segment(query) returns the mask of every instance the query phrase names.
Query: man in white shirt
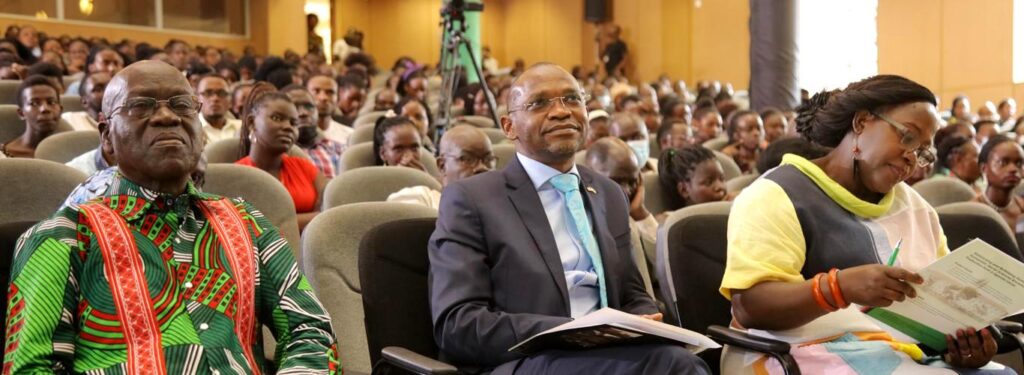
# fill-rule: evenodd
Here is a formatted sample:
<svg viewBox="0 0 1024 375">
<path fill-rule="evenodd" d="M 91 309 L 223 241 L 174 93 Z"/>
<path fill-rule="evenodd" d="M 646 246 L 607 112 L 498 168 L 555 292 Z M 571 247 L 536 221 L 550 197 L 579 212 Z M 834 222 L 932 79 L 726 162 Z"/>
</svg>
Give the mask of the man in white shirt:
<svg viewBox="0 0 1024 375">
<path fill-rule="evenodd" d="M 309 79 L 306 85 L 307 90 L 313 95 L 316 105 L 319 119 L 318 126 L 321 130 L 324 137 L 342 144 L 347 144 L 349 136 L 354 132 L 352 128 L 341 124 L 333 120 L 331 116 L 336 109 L 338 100 L 338 85 L 335 80 L 327 76 L 318 75 Z"/>
<path fill-rule="evenodd" d="M 587 165 L 600 174 L 619 184 L 623 191 L 629 203 L 629 213 L 644 239 L 653 243 L 657 236 L 658 222 L 650 212 L 645 208 L 644 183 L 640 168 L 637 163 L 634 151 L 622 140 L 612 137 L 606 137 L 598 140 L 587 149 L 585 160 Z M 658 181 L 652 181 L 648 183 L 658 183 Z"/>
<path fill-rule="evenodd" d="M 197 92 L 202 106 L 200 120 L 203 130 L 207 137 L 207 144 L 226 139 L 237 138 L 241 127 L 241 120 L 228 118 L 228 113 L 230 106 L 228 84 L 223 78 L 217 75 L 208 75 L 200 79 L 197 88 Z"/>
<path fill-rule="evenodd" d="M 485 133 L 472 125 L 460 125 L 448 130 L 440 140 L 440 154 L 437 160 L 437 166 L 442 175 L 442 186 L 466 178 L 495 169 L 496 159 L 493 154 L 491 142 Z M 426 186 L 415 186 L 402 189 L 388 197 L 386 201 L 418 204 L 433 208 L 438 209 L 441 197 L 441 192 Z"/>
<path fill-rule="evenodd" d="M 80 96 L 84 111 L 64 112 L 61 117 L 71 125 L 74 130 L 97 130 L 98 117 L 101 112 L 101 106 L 105 89 L 112 77 L 110 73 L 105 71 L 95 71 L 83 77 L 76 93 Z"/>
</svg>

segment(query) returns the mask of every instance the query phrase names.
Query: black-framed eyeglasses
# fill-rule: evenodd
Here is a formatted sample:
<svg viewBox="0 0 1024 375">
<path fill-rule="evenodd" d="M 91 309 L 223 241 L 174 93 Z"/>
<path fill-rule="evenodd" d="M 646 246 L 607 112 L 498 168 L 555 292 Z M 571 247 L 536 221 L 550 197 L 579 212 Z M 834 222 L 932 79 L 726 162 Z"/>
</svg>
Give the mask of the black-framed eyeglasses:
<svg viewBox="0 0 1024 375">
<path fill-rule="evenodd" d="M 171 111 L 177 115 L 183 117 L 187 117 L 196 115 L 202 106 L 197 97 L 193 95 L 186 94 L 172 97 L 165 100 L 159 100 L 149 97 L 136 97 L 127 99 L 123 105 L 117 107 L 110 111 L 108 118 L 118 114 L 123 114 L 132 119 L 140 120 L 148 118 L 156 112 L 161 104 L 166 104 Z"/>
<path fill-rule="evenodd" d="M 481 157 L 476 156 L 467 154 L 459 155 L 442 154 L 443 157 L 455 159 L 457 161 L 461 164 L 467 166 L 473 166 L 480 163 L 494 169 L 497 159 L 493 154 L 488 154 Z"/>
<path fill-rule="evenodd" d="M 891 126 L 900 136 L 900 143 L 905 148 L 913 151 L 917 159 L 917 163 L 919 167 L 926 167 L 936 161 L 936 155 L 934 150 L 931 146 L 927 146 L 920 140 L 918 135 L 911 131 L 909 127 L 893 120 L 887 116 L 874 112 L 870 113 L 882 120 Z"/>
<path fill-rule="evenodd" d="M 584 108 L 588 95 L 581 93 L 575 93 L 567 95 L 545 99 L 536 99 L 523 105 L 509 109 L 507 113 L 512 113 L 517 111 L 540 112 L 546 111 L 557 101 L 567 108 L 574 109 Z"/>
</svg>

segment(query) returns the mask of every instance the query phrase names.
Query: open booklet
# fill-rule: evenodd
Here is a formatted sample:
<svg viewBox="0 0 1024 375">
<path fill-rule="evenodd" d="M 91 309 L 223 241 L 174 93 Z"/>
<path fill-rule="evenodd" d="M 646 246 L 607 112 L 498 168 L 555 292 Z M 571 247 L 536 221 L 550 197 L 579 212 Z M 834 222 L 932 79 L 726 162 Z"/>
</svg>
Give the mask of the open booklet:
<svg viewBox="0 0 1024 375">
<path fill-rule="evenodd" d="M 530 354 L 544 350 L 557 349 L 584 349 L 608 346 L 653 343 L 666 343 L 682 345 L 692 352 L 697 353 L 706 349 L 720 348 L 721 346 L 705 336 L 686 329 L 651 320 L 610 308 L 603 308 L 587 315 L 537 334 L 513 346 L 509 351 L 524 354 Z"/>
<path fill-rule="evenodd" d="M 919 271 L 925 284 L 915 285 L 917 296 L 884 308 L 873 308 L 866 311 L 867 315 L 904 335 L 938 351 L 946 351 L 945 334 L 955 334 L 957 329 L 969 327 L 980 329 L 1008 316 L 1024 312 L 1024 264 L 981 240 L 975 239 Z"/>
</svg>

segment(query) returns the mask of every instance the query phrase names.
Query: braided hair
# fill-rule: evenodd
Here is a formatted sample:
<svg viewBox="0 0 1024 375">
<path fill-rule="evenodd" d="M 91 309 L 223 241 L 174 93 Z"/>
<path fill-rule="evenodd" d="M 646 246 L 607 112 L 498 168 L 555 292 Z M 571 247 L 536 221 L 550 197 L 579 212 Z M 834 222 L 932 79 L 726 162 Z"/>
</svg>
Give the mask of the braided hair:
<svg viewBox="0 0 1024 375">
<path fill-rule="evenodd" d="M 400 126 L 408 126 L 412 127 L 415 133 L 419 136 L 419 128 L 408 118 L 404 116 L 397 116 L 389 117 L 385 116 L 380 118 L 376 121 L 373 136 L 373 153 L 376 166 L 384 166 L 384 161 L 380 156 L 380 150 L 384 143 L 387 132 L 393 128 L 396 128 Z"/>
<path fill-rule="evenodd" d="M 852 83 L 842 90 L 823 91 L 816 94 L 806 102 L 797 107 L 797 130 L 806 139 L 822 146 L 836 147 L 851 130 L 855 116 L 862 111 L 884 111 L 897 106 L 910 103 L 924 102 L 936 105 L 935 95 L 922 85 L 903 77 L 895 75 L 877 75 Z"/>
<path fill-rule="evenodd" d="M 952 135 L 941 140 L 937 147 L 937 156 L 935 166 L 937 171 L 945 168 L 949 169 L 952 164 L 952 157 L 961 152 L 963 146 L 972 140 L 960 135 Z"/>
<path fill-rule="evenodd" d="M 658 175 L 659 181 L 666 191 L 674 192 L 678 191 L 677 187 L 679 183 L 684 183 L 689 182 L 698 166 L 702 163 L 711 160 L 716 160 L 716 156 L 711 150 L 699 145 L 689 145 L 678 149 L 669 149 L 662 152 L 659 158 L 658 167 Z M 677 194 L 669 194 L 669 210 L 675 210 L 683 207 L 687 204 L 682 197 Z"/>
<path fill-rule="evenodd" d="M 242 124 L 239 137 L 240 144 L 239 151 L 239 159 L 243 158 L 249 154 L 251 147 L 251 136 L 249 124 L 250 120 L 254 119 L 256 112 L 264 106 L 264 104 L 272 100 L 283 100 L 291 102 L 290 98 L 285 94 L 279 91 L 272 85 L 263 81 L 255 83 L 252 90 L 246 99 L 240 116 Z"/>
</svg>

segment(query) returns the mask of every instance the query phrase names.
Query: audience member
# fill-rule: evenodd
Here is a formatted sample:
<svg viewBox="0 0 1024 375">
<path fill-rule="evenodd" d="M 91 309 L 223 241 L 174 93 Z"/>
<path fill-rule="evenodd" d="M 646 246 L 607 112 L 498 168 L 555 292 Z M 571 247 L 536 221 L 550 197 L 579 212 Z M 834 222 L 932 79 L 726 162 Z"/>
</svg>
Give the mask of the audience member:
<svg viewBox="0 0 1024 375">
<path fill-rule="evenodd" d="M 929 371 L 930 366 L 943 366 L 943 358 L 922 358 L 920 348 L 909 348 L 917 358 L 906 355 L 907 344 L 899 344 L 861 311 L 862 307 L 885 306 L 917 296 L 913 285 L 924 282 L 916 271 L 949 252 L 936 214 L 929 204 L 902 181 L 918 166 L 928 165 L 935 160 L 930 148 L 939 120 L 935 106 L 935 95 L 919 84 L 898 76 L 880 75 L 850 84 L 846 89 L 820 92 L 799 107 L 798 130 L 810 141 L 832 149 L 825 157 L 811 160 L 788 154 L 781 165 L 746 188 L 731 208 L 728 233 L 728 255 L 720 292 L 732 301 L 734 319 L 741 327 L 768 331 L 777 337 L 793 337 L 790 353 L 801 368 L 820 368 L 829 371 L 856 371 L 854 365 L 889 357 L 893 363 L 886 368 L 909 372 Z M 966 328 L 959 336 L 945 336 L 954 349 L 944 357 L 945 367 L 974 368 L 982 366 L 994 356 L 996 343 L 987 329 Z M 722 373 L 759 372 L 778 365 L 773 358 L 753 360 L 761 356 L 728 346 L 722 356 Z M 823 353 L 845 352 L 843 361 L 834 361 L 835 356 Z M 878 264 L 893 255 L 896 266 Z M 891 250 L 902 242 L 898 256 Z M 888 287 L 862 287 L 868 285 L 884 285 Z"/>
<path fill-rule="evenodd" d="M 157 62 L 139 62 L 114 76 L 102 107 L 111 109 L 109 118 L 110 134 L 102 147 L 112 149 L 119 166 L 109 190 L 90 203 L 65 207 L 32 229 L 19 247 L 11 278 L 12 302 L 8 307 L 8 327 L 27 327 L 8 331 L 5 359 L 10 373 L 92 368 L 94 372 L 181 372 L 200 366 L 214 372 L 266 372 L 256 329 L 266 323 L 284 351 L 276 367 L 279 372 L 340 372 L 340 365 L 333 356 L 335 343 L 329 318 L 296 265 L 287 243 L 264 215 L 240 198 L 231 199 L 199 192 L 189 180 L 202 153 L 202 133 L 196 116 L 198 105 L 187 82 L 173 67 Z M 209 275 L 219 275 L 216 286 L 231 285 L 232 299 L 205 298 L 215 287 Z M 112 351 L 103 347 L 111 340 L 128 342 L 128 350 Z M 103 324 L 104 338 L 89 333 L 91 324 Z M 151 294 L 162 290 L 164 304 L 150 298 Z M 146 332 L 158 340 L 144 340 L 139 332 Z M 105 358 L 101 363 L 87 360 L 98 356 Z M 111 259 L 129 259 L 115 266 Z M 176 344 L 175 337 L 192 337 Z M 166 325 L 154 317 L 167 316 Z"/>
<path fill-rule="evenodd" d="M 416 123 L 407 117 L 403 116 L 395 116 L 389 117 L 385 116 L 378 119 L 375 125 L 373 143 L 373 150 L 375 158 L 375 165 L 382 166 L 402 166 L 427 171 L 420 159 L 423 146 L 423 137 Z"/>
<path fill-rule="evenodd" d="M 202 105 L 199 119 L 208 143 L 212 143 L 227 139 L 237 139 L 243 123 L 239 120 L 231 117 L 228 84 L 221 76 L 210 74 L 199 79 L 196 90 L 200 101 Z"/>
<path fill-rule="evenodd" d="M 659 161 L 658 178 L 669 197 L 667 204 L 669 212 L 663 213 L 658 221 L 662 221 L 670 212 L 692 205 L 731 199 L 725 190 L 724 173 L 720 164 L 712 151 L 699 145 L 690 145 L 677 149 L 663 150 Z"/>
<path fill-rule="evenodd" d="M 351 128 L 365 99 L 365 89 L 362 84 L 362 79 L 352 75 L 345 75 L 336 79 L 339 91 L 337 97 L 337 110 L 332 113 L 333 120 Z"/>
<path fill-rule="evenodd" d="M 971 114 L 971 107 L 969 98 L 964 95 L 958 95 L 953 99 L 950 111 L 950 116 L 947 121 L 951 124 L 963 121 L 969 123 L 974 123 Z"/>
<path fill-rule="evenodd" d="M 783 159 L 786 154 L 793 154 L 808 160 L 814 160 L 825 156 L 830 151 L 829 149 L 813 143 L 801 137 L 787 137 L 772 143 L 761 153 L 757 163 L 757 170 L 763 174 L 777 167 L 782 163 Z"/>
<path fill-rule="evenodd" d="M 75 130 L 98 130 L 98 123 L 105 90 L 112 77 L 110 73 L 101 71 L 97 71 L 85 75 L 80 83 L 78 93 L 83 107 L 83 111 L 65 112 L 60 116 Z"/>
<path fill-rule="evenodd" d="M 632 148 L 620 139 L 612 137 L 608 137 L 599 140 L 587 149 L 585 158 L 587 166 L 599 174 L 617 183 L 624 193 L 629 206 L 629 216 L 635 223 L 640 233 L 651 243 L 655 242 L 657 236 L 658 222 L 645 206 L 645 195 L 643 173 L 636 161 L 636 157 Z"/>
<path fill-rule="evenodd" d="M 191 47 L 187 42 L 176 39 L 172 39 L 167 42 L 164 48 L 164 52 L 167 54 L 168 62 L 179 70 L 183 72 L 187 69 L 189 61 L 188 58 L 193 49 Z"/>
<path fill-rule="evenodd" d="M 684 101 L 676 99 L 670 99 L 666 104 L 662 106 L 662 123 L 667 122 L 670 120 L 679 120 L 689 124 L 692 120 L 692 113 L 689 105 Z"/>
<path fill-rule="evenodd" d="M 222 61 L 214 66 L 213 64 L 214 69 L 218 75 L 225 79 L 229 85 L 233 85 L 240 80 L 240 74 L 239 69 L 237 64 L 230 62 L 226 61 Z"/>
<path fill-rule="evenodd" d="M 76 38 L 71 41 L 68 45 L 66 54 L 67 60 L 66 67 L 69 73 L 72 74 L 85 73 L 87 65 L 87 58 L 89 54 L 89 45 L 84 39 Z"/>
<path fill-rule="evenodd" d="M 621 40 L 621 28 L 617 25 L 610 24 L 602 26 L 599 30 L 599 42 L 602 47 L 600 52 L 604 77 L 619 77 L 626 76 L 625 70 L 628 65 L 629 55 L 627 46 L 625 42 Z"/>
<path fill-rule="evenodd" d="M 332 115 L 336 110 L 338 102 L 338 83 L 329 77 L 325 76 L 314 76 L 306 83 L 306 87 L 313 96 L 316 102 L 319 122 L 318 126 L 325 137 L 341 144 L 347 144 L 349 136 L 353 133 L 353 129 L 338 122 L 333 119 Z"/>
<path fill-rule="evenodd" d="M 1024 222 L 1020 221 L 1021 214 L 1024 213 L 1024 198 L 1014 193 L 1014 189 L 1020 184 L 1024 170 L 1024 151 L 1015 139 L 1001 135 L 997 135 L 989 139 L 978 156 L 978 162 L 984 174 L 987 185 L 983 193 L 978 195 L 976 201 L 983 203 L 993 208 L 1003 217 L 1011 231 L 1019 234 L 1024 232 Z"/>
<path fill-rule="evenodd" d="M 251 91 L 253 86 L 252 83 L 241 83 L 234 85 L 231 91 L 231 104 L 232 108 L 231 111 L 235 117 L 240 119 L 246 99 Z"/>
<path fill-rule="evenodd" d="M 300 231 L 319 213 L 326 179 L 317 169 L 311 161 L 301 157 L 288 155 L 288 151 L 295 143 L 297 132 L 295 125 L 298 115 L 295 106 L 286 95 L 276 91 L 268 84 L 258 82 L 247 100 L 242 119 L 243 125 L 240 136 L 242 158 L 235 163 L 258 168 L 270 174 L 281 182 L 292 197 L 297 214 L 298 224 Z"/>
<path fill-rule="evenodd" d="M 111 77 L 124 68 L 124 59 L 118 52 L 108 47 L 97 47 L 90 51 L 86 58 L 85 70 L 82 74 L 87 74 L 93 72 L 107 72 Z M 77 93 L 79 89 L 80 81 L 77 81 L 68 86 L 66 93 L 71 94 Z"/>
<path fill-rule="evenodd" d="M 762 144 L 762 149 L 774 142 L 787 136 L 789 132 L 787 129 L 788 125 L 788 121 L 782 111 L 774 108 L 769 108 L 762 111 L 760 115 L 764 125 L 764 141 Z"/>
<path fill-rule="evenodd" d="M 659 129 L 656 135 L 656 140 L 659 146 L 660 150 L 666 150 L 671 148 L 678 149 L 691 144 L 693 140 L 693 132 L 691 126 L 683 120 L 675 119 L 670 119 L 665 121 Z"/>
<path fill-rule="evenodd" d="M 997 123 L 990 119 L 982 119 L 973 124 L 975 131 L 975 142 L 979 145 L 984 145 L 990 137 L 997 135 L 999 131 Z"/>
<path fill-rule="evenodd" d="M 979 149 L 976 143 L 971 139 L 957 135 L 953 135 L 944 139 L 938 144 L 936 153 L 935 174 L 939 176 L 946 176 L 958 179 L 971 186 L 976 192 L 981 193 L 982 187 L 980 183 L 981 173 L 979 166 Z"/>
<path fill-rule="evenodd" d="M 440 152 L 437 159 L 437 167 L 441 174 L 442 187 L 457 181 L 490 171 L 495 168 L 496 159 L 493 154 L 490 140 L 484 132 L 472 125 L 458 125 L 445 132 L 439 144 Z M 415 186 L 402 189 L 388 196 L 387 201 L 425 205 L 431 208 L 440 209 L 441 192 L 425 186 Z"/>
<path fill-rule="evenodd" d="M 33 158 L 35 154 L 35 149 L 41 141 L 56 132 L 63 107 L 60 103 L 60 88 L 49 79 L 43 76 L 29 76 L 17 87 L 17 113 L 19 117 L 25 124 L 25 129 L 21 135 L 0 145 L 0 159 L 10 157 Z"/>
<path fill-rule="evenodd" d="M 264 81 L 272 84 L 275 88 L 280 89 L 292 84 L 301 84 L 303 81 L 297 78 L 295 67 L 291 65 L 282 58 L 274 56 L 271 56 L 264 59 L 252 76 L 255 81 Z M 332 81 L 329 77 L 324 77 Z"/>
<path fill-rule="evenodd" d="M 398 82 L 396 91 L 402 99 L 411 98 L 422 101 L 426 99 L 426 90 L 427 80 L 424 74 L 422 66 L 417 66 L 408 69 L 402 74 L 399 82 Z"/>
<path fill-rule="evenodd" d="M 328 179 L 335 177 L 339 172 L 341 155 L 348 146 L 323 137 L 317 125 L 319 117 L 315 102 L 311 94 L 302 85 L 291 85 L 282 90 L 290 99 L 297 109 L 297 121 L 295 125 L 298 133 L 296 144 L 305 151 L 319 171 Z"/>
<path fill-rule="evenodd" d="M 374 102 L 373 111 L 385 111 L 389 110 L 393 108 L 397 102 L 397 95 L 392 89 L 384 88 L 379 91 L 375 96 Z"/>
<path fill-rule="evenodd" d="M 706 142 L 721 137 L 723 121 L 722 117 L 712 105 L 711 107 L 699 107 L 694 111 L 693 124 L 694 134 L 693 145 L 701 145 Z"/>
<path fill-rule="evenodd" d="M 990 101 L 985 101 L 978 109 L 977 120 L 988 120 L 998 122 L 999 120 L 997 115 L 997 111 L 995 105 Z"/>
<path fill-rule="evenodd" d="M 1012 131 L 1016 122 L 1016 110 L 1017 112 L 1016 101 L 1012 98 L 1006 98 L 1000 102 L 997 108 L 997 112 L 1000 122 L 1000 132 L 1004 133 Z"/>
<path fill-rule="evenodd" d="M 413 97 L 404 97 L 393 107 L 393 112 L 399 116 L 405 117 L 414 123 L 418 128 L 423 148 L 431 152 L 435 151 L 433 142 L 434 130 L 432 126 L 433 120 L 428 107 L 426 103 Z"/>
<path fill-rule="evenodd" d="M 584 148 L 588 148 L 599 139 L 610 136 L 609 125 L 610 115 L 605 111 L 601 109 L 588 111 L 588 116 L 589 128 L 587 134 L 587 138 L 584 144 Z"/>
<path fill-rule="evenodd" d="M 764 134 L 762 121 L 759 115 L 754 111 L 740 110 L 730 115 L 728 126 L 729 145 L 720 151 L 733 158 L 743 174 L 757 174 L 756 166 L 764 141 Z"/>
<path fill-rule="evenodd" d="M 661 315 L 646 291 L 631 252 L 627 204 L 619 186 L 586 167 L 574 165 L 574 155 L 585 142 L 587 122 L 582 89 L 569 73 L 553 64 L 538 64 L 523 72 L 514 82 L 507 116 L 502 116 L 502 129 L 515 142 L 517 154 L 503 171 L 487 173 L 447 185 L 442 196 L 436 230 L 430 239 L 430 301 L 435 337 L 442 358 L 468 371 L 491 371 L 495 373 L 640 373 L 711 373 L 703 362 L 681 346 L 658 344 L 618 346 L 576 351 L 544 351 L 527 357 L 507 350 L 521 340 L 606 306 L 660 321 Z M 587 207 L 593 212 L 594 229 L 588 220 Z M 536 255 L 538 250 L 550 261 L 546 263 Z M 520 220 L 509 220 L 509 216 L 520 216 Z"/>
<path fill-rule="evenodd" d="M 646 126 L 642 118 L 634 113 L 617 113 L 611 116 L 611 120 L 609 128 L 609 135 L 619 139 L 626 143 L 633 151 L 642 172 L 654 171 L 658 171 L 657 160 L 650 158 L 650 137 Z"/>
<path fill-rule="evenodd" d="M 41 76 L 51 81 L 54 85 L 60 89 L 62 93 L 64 92 L 63 73 L 62 69 L 55 65 L 44 62 L 37 62 L 28 68 L 27 72 L 27 76 Z"/>
</svg>

